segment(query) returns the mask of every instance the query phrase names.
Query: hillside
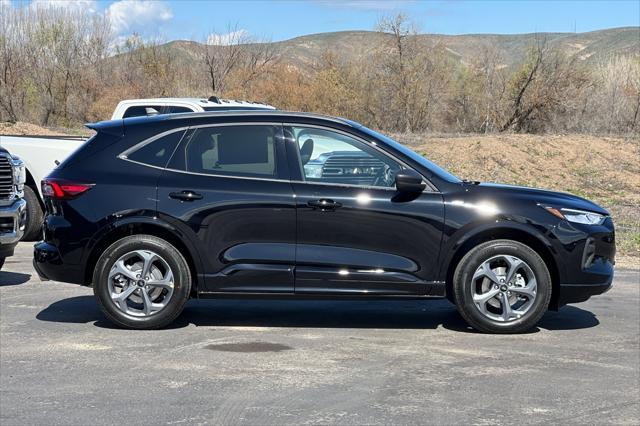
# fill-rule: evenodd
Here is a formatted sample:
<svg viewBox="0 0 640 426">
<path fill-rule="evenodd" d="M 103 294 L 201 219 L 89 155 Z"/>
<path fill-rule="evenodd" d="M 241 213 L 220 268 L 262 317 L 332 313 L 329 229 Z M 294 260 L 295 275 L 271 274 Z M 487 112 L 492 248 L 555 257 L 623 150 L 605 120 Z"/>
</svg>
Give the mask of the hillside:
<svg viewBox="0 0 640 426">
<path fill-rule="evenodd" d="M 506 66 L 510 66 L 521 61 L 529 46 L 535 45 L 536 40 L 546 40 L 549 46 L 562 51 L 569 55 L 576 55 L 578 59 L 590 64 L 595 64 L 616 55 L 640 57 L 640 27 L 624 27 L 581 33 L 550 33 L 507 35 L 489 34 L 454 35 L 422 34 L 415 36 L 420 44 L 426 46 L 437 44 L 443 46 L 453 59 L 468 63 L 474 61 L 482 50 L 491 47 L 496 49 Z M 288 40 L 270 43 L 275 52 L 284 63 L 302 69 L 308 68 L 318 61 L 324 52 L 331 51 L 343 60 L 355 60 L 369 58 L 381 50 L 391 35 L 370 31 L 342 31 L 301 36 Z M 192 41 L 172 41 L 165 45 L 177 59 L 193 59 L 196 53 L 204 48 L 202 44 Z"/>
</svg>

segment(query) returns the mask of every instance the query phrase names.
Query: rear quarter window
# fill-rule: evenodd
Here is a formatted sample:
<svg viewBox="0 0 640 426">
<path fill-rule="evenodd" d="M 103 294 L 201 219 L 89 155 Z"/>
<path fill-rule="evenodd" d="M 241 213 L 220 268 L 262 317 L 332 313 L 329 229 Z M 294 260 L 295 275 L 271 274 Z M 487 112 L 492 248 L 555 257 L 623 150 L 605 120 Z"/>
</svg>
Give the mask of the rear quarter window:
<svg viewBox="0 0 640 426">
<path fill-rule="evenodd" d="M 176 147 L 180 142 L 184 134 L 185 130 L 181 130 L 160 137 L 149 142 L 127 154 L 127 159 L 148 165 L 164 168 L 171 157 Z"/>
</svg>

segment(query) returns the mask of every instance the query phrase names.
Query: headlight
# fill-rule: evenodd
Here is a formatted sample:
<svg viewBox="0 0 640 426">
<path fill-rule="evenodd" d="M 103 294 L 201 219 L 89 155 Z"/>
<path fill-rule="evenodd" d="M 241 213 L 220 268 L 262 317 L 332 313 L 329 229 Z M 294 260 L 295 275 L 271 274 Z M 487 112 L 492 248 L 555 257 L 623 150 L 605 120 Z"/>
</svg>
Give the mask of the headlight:
<svg viewBox="0 0 640 426">
<path fill-rule="evenodd" d="M 578 210 L 566 208 L 557 209 L 552 207 L 544 207 L 548 212 L 561 219 L 566 220 L 570 222 L 583 224 L 594 225 L 599 225 L 603 223 L 607 216 L 598 213 L 587 211 Z"/>
<path fill-rule="evenodd" d="M 23 161 L 16 157 L 13 157 L 11 161 L 13 168 L 13 178 L 18 192 L 22 192 L 24 184 L 26 180 L 26 171 Z"/>
</svg>

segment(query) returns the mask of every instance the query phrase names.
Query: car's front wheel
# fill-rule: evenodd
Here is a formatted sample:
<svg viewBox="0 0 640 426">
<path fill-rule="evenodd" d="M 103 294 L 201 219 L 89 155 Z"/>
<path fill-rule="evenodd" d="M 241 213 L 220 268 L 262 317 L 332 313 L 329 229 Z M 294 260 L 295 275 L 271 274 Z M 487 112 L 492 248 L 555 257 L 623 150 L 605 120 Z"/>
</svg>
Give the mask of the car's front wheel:
<svg viewBox="0 0 640 426">
<path fill-rule="evenodd" d="M 186 260 L 176 248 L 163 239 L 148 235 L 135 235 L 120 239 L 107 248 L 97 262 L 93 279 L 94 293 L 103 312 L 111 321 L 122 327 L 138 329 L 154 329 L 169 325 L 181 313 L 189 297 L 191 286 L 191 274 Z"/>
<path fill-rule="evenodd" d="M 510 240 L 493 240 L 479 245 L 468 252 L 459 263 L 453 277 L 454 294 L 457 307 L 462 316 L 471 326 L 480 331 L 492 333 L 515 333 L 527 331 L 535 326 L 547 310 L 552 290 L 551 278 L 545 262 L 533 249 L 521 243 Z"/>
</svg>

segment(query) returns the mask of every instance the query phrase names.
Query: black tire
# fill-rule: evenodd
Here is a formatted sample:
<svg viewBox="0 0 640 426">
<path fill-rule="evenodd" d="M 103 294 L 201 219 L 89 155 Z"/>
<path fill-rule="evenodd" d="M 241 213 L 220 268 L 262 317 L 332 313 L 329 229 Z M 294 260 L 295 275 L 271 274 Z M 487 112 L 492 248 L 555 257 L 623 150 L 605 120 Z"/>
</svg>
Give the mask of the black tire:
<svg viewBox="0 0 640 426">
<path fill-rule="evenodd" d="M 0 257 L 0 270 L 1 270 L 4 264 L 5 260 L 5 258 L 4 257 Z"/>
<path fill-rule="evenodd" d="M 106 249 L 97 262 L 93 277 L 93 289 L 100 308 L 107 318 L 117 325 L 125 328 L 136 329 L 156 329 L 161 328 L 173 322 L 181 313 L 189 297 L 191 288 L 192 278 L 187 262 L 181 253 L 173 246 L 163 239 L 149 235 L 135 235 L 123 238 L 115 242 Z M 127 314 L 118 308 L 111 297 L 108 280 L 111 269 L 118 259 L 128 253 L 137 250 L 149 250 L 161 256 L 167 263 L 173 274 L 174 281 L 173 294 L 163 309 L 153 315 L 142 317 Z"/>
<path fill-rule="evenodd" d="M 456 268 L 453 279 L 454 298 L 458 310 L 464 319 L 475 329 L 483 332 L 504 334 L 511 333 L 521 333 L 532 329 L 542 317 L 547 310 L 552 292 L 552 282 L 547 266 L 541 257 L 531 248 L 521 243 L 510 240 L 493 240 L 479 245 L 468 252 L 461 260 Z M 473 301 L 473 276 L 477 269 L 487 260 L 500 255 L 514 256 L 526 262 L 533 272 L 537 285 L 536 295 L 530 308 L 522 317 L 506 322 L 496 321 L 484 315 Z"/>
<path fill-rule="evenodd" d="M 31 241 L 38 240 L 41 238 L 44 215 L 38 195 L 31 187 L 25 186 L 24 189 L 24 197 L 27 204 L 26 209 L 26 221 L 24 235 L 22 239 L 24 241 Z"/>
</svg>

